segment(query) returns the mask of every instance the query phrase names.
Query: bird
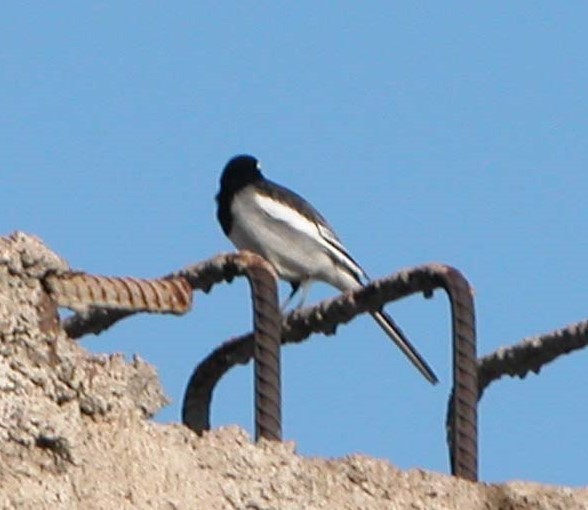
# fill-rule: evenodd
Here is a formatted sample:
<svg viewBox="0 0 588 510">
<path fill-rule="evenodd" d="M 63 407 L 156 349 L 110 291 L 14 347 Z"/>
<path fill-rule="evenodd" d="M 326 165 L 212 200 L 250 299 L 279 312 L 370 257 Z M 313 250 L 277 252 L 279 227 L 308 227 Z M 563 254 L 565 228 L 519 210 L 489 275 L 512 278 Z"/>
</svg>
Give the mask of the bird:
<svg viewBox="0 0 588 510">
<path fill-rule="evenodd" d="M 241 154 L 230 159 L 223 169 L 220 179 L 220 189 L 216 196 L 217 208 L 217 218 L 224 233 L 238 250 L 249 250 L 262 256 L 274 267 L 280 279 L 290 283 L 292 290 L 288 301 L 301 289 L 304 299 L 311 283 L 317 280 L 329 284 L 342 292 L 354 291 L 361 288 L 369 282 L 368 275 L 349 253 L 325 218 L 308 202 L 295 192 L 268 179 L 262 174 L 260 163 L 253 155 Z M 389 315 L 381 309 L 370 313 L 375 321 L 428 381 L 434 385 L 438 382 L 437 376 Z"/>
</svg>

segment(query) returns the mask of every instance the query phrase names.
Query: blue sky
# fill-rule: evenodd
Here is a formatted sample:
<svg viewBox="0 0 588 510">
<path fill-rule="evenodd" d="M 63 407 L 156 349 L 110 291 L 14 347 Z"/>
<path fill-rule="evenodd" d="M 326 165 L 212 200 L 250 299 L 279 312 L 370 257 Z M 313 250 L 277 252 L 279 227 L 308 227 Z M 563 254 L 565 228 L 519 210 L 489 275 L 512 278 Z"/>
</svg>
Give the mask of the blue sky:
<svg viewBox="0 0 588 510">
<path fill-rule="evenodd" d="M 458 267 L 475 286 L 480 354 L 586 318 L 586 192 L 588 185 L 588 64 L 585 32 L 588 4 L 574 1 L 476 4 L 451 1 L 430 5 L 414 2 L 247 2 L 104 2 L 5 3 L 0 21 L 0 224 L 2 235 L 18 229 L 39 235 L 75 268 L 99 274 L 157 276 L 232 248 L 216 223 L 214 198 L 221 169 L 230 156 L 246 151 L 259 157 L 267 176 L 304 194 L 329 219 L 351 252 L 373 277 L 434 260 Z M 386 459 L 401 467 L 448 471 L 444 419 L 450 380 L 449 309 L 445 296 L 438 292 L 431 301 L 418 296 L 387 307 L 439 374 L 442 384 L 431 388 L 365 316 L 340 329 L 336 337 L 320 337 L 283 350 L 284 438 L 295 440 L 303 455 L 337 457 L 359 452 Z M 528 380 L 502 380 L 487 391 L 480 405 L 480 474 L 483 481 L 526 480 L 575 485 L 587 484 L 586 397 L 588 352 L 562 358 Z M 157 416 L 158 422 L 178 422 L 182 393 L 194 365 L 221 341 L 251 328 L 247 283 L 240 281 L 195 296 L 195 309 L 183 318 L 148 316 L 131 318 L 100 337 L 82 340 L 91 351 L 136 353 L 156 365 L 173 403 Z M 219 385 L 213 406 L 213 426 L 238 423 L 252 433 L 252 367 L 235 368 Z M 311 302 L 335 294 L 318 283 L 311 292 Z"/>
</svg>

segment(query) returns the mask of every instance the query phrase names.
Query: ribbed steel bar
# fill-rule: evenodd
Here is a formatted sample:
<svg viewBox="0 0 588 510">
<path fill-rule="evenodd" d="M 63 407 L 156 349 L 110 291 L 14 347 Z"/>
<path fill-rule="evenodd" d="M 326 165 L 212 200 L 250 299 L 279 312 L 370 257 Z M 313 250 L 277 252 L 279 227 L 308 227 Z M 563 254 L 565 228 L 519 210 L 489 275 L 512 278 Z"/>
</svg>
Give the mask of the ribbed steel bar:
<svg viewBox="0 0 588 510">
<path fill-rule="evenodd" d="M 377 310 L 386 303 L 420 292 L 429 294 L 436 288 L 443 288 L 448 292 L 452 307 L 453 344 L 455 353 L 453 374 L 455 390 L 451 402 L 456 412 L 449 421 L 452 473 L 471 480 L 477 479 L 477 383 L 475 333 L 475 320 L 472 293 L 467 282 L 459 272 L 452 267 L 440 264 L 431 264 L 401 271 L 386 278 L 374 281 L 363 289 L 324 301 L 313 307 L 294 311 L 285 318 L 282 327 L 282 344 L 302 342 L 313 333 L 333 334 L 338 324 L 348 322 L 361 313 Z M 195 369 L 186 390 L 183 407 L 183 418 L 186 425 L 200 432 L 209 428 L 210 400 L 216 383 L 234 364 L 246 364 L 253 354 L 253 334 L 247 334 L 228 341 L 215 350 Z M 205 381 L 204 391 L 197 389 Z"/>
<path fill-rule="evenodd" d="M 523 378 L 530 372 L 538 373 L 542 367 L 560 356 L 588 346 L 588 320 L 572 324 L 548 333 L 532 337 L 528 337 L 513 345 L 502 348 L 491 354 L 484 356 L 478 360 L 479 383 L 479 399 L 487 386 L 504 375 L 516 376 Z"/>
<path fill-rule="evenodd" d="M 254 373 L 255 399 L 255 437 L 277 440 L 281 440 L 281 395 L 280 360 L 281 317 L 278 305 L 277 278 L 271 265 L 261 257 L 252 253 L 244 251 L 236 254 L 221 255 L 209 261 L 185 269 L 173 275 L 186 278 L 193 287 L 208 291 L 213 284 L 223 280 L 230 280 L 237 275 L 245 275 L 250 283 L 252 296 L 254 332 L 252 345 L 248 345 L 248 360 L 252 354 L 255 360 Z M 228 360 L 221 355 L 226 344 L 216 349 L 217 356 L 211 365 L 206 366 L 197 374 L 193 374 L 186 393 L 182 410 L 183 422 L 198 432 L 209 428 L 210 402 L 214 386 L 220 377 L 219 370 L 227 361 L 233 364 L 237 361 L 238 353 L 232 352 Z"/>
<path fill-rule="evenodd" d="M 213 350 L 211 354 L 204 359 L 193 372 L 188 382 L 184 395 L 182 407 L 182 423 L 199 434 L 211 428 L 210 419 L 210 411 L 213 391 L 217 383 L 228 370 L 238 364 L 246 365 L 254 355 L 254 334 L 249 334 L 244 342 L 241 337 L 228 340 Z"/>
<path fill-rule="evenodd" d="M 277 280 L 272 266 L 260 256 L 244 251 L 238 253 L 222 254 L 157 280 L 140 280 L 132 278 L 117 278 L 97 277 L 81 273 L 72 273 L 48 276 L 45 280 L 45 287 L 59 305 L 80 310 L 77 314 L 65 321 L 63 327 L 71 338 L 78 338 L 89 333 L 99 334 L 119 320 L 140 311 L 152 311 L 180 313 L 188 309 L 191 302 L 191 289 L 197 289 L 208 292 L 214 284 L 231 280 L 236 276 L 247 276 L 252 290 L 255 337 L 251 354 L 255 355 L 255 390 L 256 438 L 281 439 L 280 335 L 281 317 L 278 307 Z M 189 421 L 194 409 L 198 409 L 200 401 L 209 402 L 216 379 L 210 384 L 207 374 L 216 372 L 209 367 L 192 379 L 191 404 L 184 407 L 183 414 L 189 417 L 183 419 Z M 209 405 L 205 413 L 201 410 L 195 415 L 208 423 Z"/>
<path fill-rule="evenodd" d="M 255 440 L 262 438 L 274 440 L 281 440 L 281 403 L 280 338 L 281 316 L 278 305 L 277 281 L 272 270 L 268 272 L 267 263 L 261 264 L 257 261 L 247 267 L 246 273 L 251 285 L 253 302 L 254 324 L 254 339 L 255 429 Z"/>
<path fill-rule="evenodd" d="M 181 277 L 160 279 L 140 279 L 128 277 L 117 277 L 95 276 L 80 271 L 47 275 L 43 280 L 44 287 L 59 307 L 65 307 L 78 311 L 75 315 L 64 320 L 62 326 L 68 336 L 75 339 L 89 333 L 99 334 L 122 318 L 140 312 L 184 314 L 192 307 L 192 291 L 188 281 Z"/>
<path fill-rule="evenodd" d="M 82 272 L 71 272 L 60 274 L 47 275 L 44 280 L 45 287 L 59 306 L 79 310 L 86 310 L 90 307 L 101 307 L 138 312 L 168 313 L 183 314 L 189 310 L 192 302 L 192 292 L 190 286 L 184 278 L 166 279 L 141 279 L 129 277 L 117 277 L 97 276 Z"/>
<path fill-rule="evenodd" d="M 478 428 L 477 421 L 478 379 L 476 345 L 475 313 L 472 290 L 466 279 L 455 268 L 446 267 L 440 274 L 450 299 L 452 310 L 453 350 L 453 384 L 448 413 L 448 439 L 452 474 L 473 481 L 478 481 Z"/>
<path fill-rule="evenodd" d="M 180 279 L 188 281 L 190 287 L 194 290 L 200 290 L 206 293 L 210 291 L 213 285 L 226 281 L 230 282 L 236 276 L 245 274 L 245 260 L 234 253 L 224 253 L 199 263 L 190 266 L 161 278 L 163 281 Z M 133 315 L 135 311 L 109 308 L 92 308 L 84 310 L 65 320 L 63 326 L 69 337 L 77 339 L 88 334 L 99 334 L 121 319 Z"/>
</svg>

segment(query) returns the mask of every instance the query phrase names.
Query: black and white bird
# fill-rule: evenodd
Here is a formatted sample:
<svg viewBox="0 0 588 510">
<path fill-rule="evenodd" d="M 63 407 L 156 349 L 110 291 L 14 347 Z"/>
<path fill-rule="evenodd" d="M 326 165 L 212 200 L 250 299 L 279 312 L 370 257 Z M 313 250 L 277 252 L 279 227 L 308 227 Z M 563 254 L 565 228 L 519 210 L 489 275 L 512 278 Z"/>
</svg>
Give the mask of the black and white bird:
<svg viewBox="0 0 588 510">
<path fill-rule="evenodd" d="M 303 293 L 312 281 L 326 282 L 343 292 L 356 290 L 369 281 L 367 274 L 350 255 L 323 216 L 298 194 L 267 179 L 262 174 L 257 159 L 248 155 L 240 155 L 231 159 L 224 168 L 220 181 L 220 190 L 217 196 L 217 217 L 224 232 L 237 248 L 249 250 L 259 254 L 271 263 L 280 277 L 292 285 L 291 297 L 302 287 Z M 380 310 L 371 314 L 377 323 L 396 344 L 428 381 L 434 384 L 438 382 L 436 375 L 394 322 L 384 311 Z"/>
</svg>

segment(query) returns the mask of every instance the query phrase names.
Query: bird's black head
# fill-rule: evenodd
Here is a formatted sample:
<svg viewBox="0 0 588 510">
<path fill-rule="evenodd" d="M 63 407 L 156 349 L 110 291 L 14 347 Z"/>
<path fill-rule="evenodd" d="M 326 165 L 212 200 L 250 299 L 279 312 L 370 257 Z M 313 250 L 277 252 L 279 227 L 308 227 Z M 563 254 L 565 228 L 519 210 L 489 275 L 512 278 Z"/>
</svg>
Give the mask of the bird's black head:
<svg viewBox="0 0 588 510">
<path fill-rule="evenodd" d="M 222 173 L 220 181 L 220 190 L 216 197 L 217 205 L 217 217 L 225 234 L 229 235 L 232 224 L 231 203 L 236 193 L 247 186 L 263 179 L 257 159 L 248 155 L 239 155 L 232 158 L 226 165 Z"/>
<path fill-rule="evenodd" d="M 255 157 L 248 155 L 239 155 L 232 158 L 226 165 L 222 173 L 220 181 L 221 193 L 234 194 L 246 186 L 263 178 L 259 166 L 259 162 Z"/>
</svg>

